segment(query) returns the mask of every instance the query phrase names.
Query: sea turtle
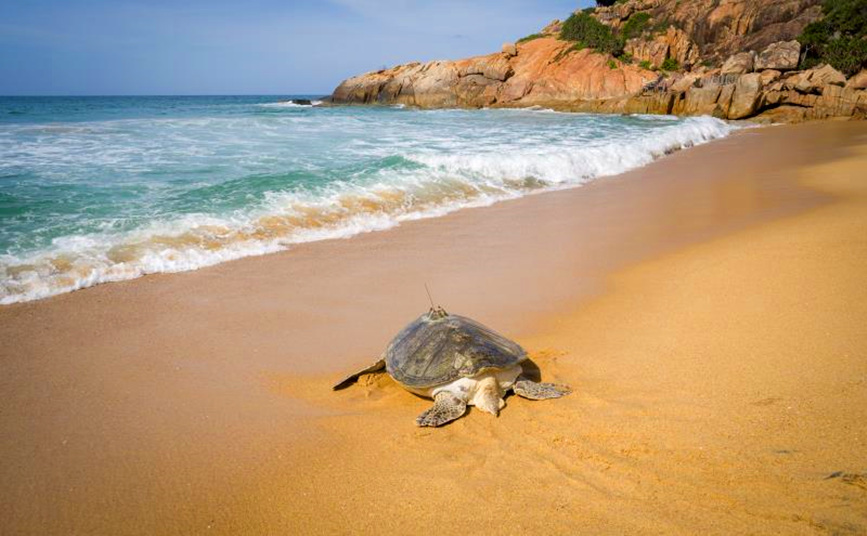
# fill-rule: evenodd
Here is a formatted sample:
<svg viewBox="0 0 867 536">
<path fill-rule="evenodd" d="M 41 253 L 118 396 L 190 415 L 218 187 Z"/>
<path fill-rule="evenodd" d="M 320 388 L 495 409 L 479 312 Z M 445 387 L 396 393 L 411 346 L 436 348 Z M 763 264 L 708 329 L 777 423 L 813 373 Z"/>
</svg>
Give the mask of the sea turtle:
<svg viewBox="0 0 867 536">
<path fill-rule="evenodd" d="M 433 308 L 409 324 L 391 341 L 382 357 L 374 364 L 351 375 L 334 386 L 334 391 L 353 384 L 361 375 L 385 370 L 399 384 L 411 392 L 434 400 L 434 405 L 416 418 L 417 426 L 440 426 L 461 417 L 466 411 L 467 405 L 473 405 L 496 416 L 505 404 L 503 397 L 509 390 L 524 398 L 537 400 L 561 397 L 572 392 L 568 386 L 536 382 L 525 376 L 523 364 L 527 359 L 526 351 L 518 345 L 477 322 L 465 317 L 449 314 L 440 307 Z"/>
</svg>

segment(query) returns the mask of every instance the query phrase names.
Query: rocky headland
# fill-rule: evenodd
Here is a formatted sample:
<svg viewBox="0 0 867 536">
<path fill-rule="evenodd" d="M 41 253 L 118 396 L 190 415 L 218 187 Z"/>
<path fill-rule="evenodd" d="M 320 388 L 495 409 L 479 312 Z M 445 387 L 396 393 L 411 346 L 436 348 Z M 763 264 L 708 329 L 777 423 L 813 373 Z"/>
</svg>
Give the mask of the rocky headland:
<svg viewBox="0 0 867 536">
<path fill-rule="evenodd" d="M 739 0 L 628 0 L 577 12 L 564 22 L 554 21 L 538 33 L 504 46 L 500 52 L 461 60 L 406 64 L 349 78 L 336 87 L 330 101 L 341 104 L 401 104 L 423 108 L 544 107 L 567 111 L 693 115 L 711 115 L 721 118 L 788 122 L 835 117 L 867 117 L 867 73 L 862 52 L 867 48 L 863 25 L 854 29 L 849 43 L 854 52 L 832 55 L 848 37 L 833 29 L 832 17 L 853 17 L 833 10 L 841 0 Z M 845 0 L 848 8 L 859 10 L 866 0 Z M 830 44 L 826 56 L 816 56 L 823 49 L 821 39 Z M 584 43 L 580 31 L 595 32 Z M 577 40 L 574 36 L 576 22 L 580 26 Z"/>
</svg>

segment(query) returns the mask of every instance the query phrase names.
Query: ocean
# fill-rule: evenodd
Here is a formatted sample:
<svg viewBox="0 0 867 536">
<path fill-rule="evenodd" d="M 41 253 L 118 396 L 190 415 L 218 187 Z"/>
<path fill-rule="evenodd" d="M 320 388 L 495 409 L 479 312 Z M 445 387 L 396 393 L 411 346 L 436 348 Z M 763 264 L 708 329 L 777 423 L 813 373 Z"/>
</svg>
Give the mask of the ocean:
<svg viewBox="0 0 867 536">
<path fill-rule="evenodd" d="M 481 206 L 552 189 L 569 188 L 645 165 L 670 152 L 726 136 L 738 127 L 710 117 L 628 116 L 558 113 L 547 110 L 418 110 L 395 107 L 330 107 L 287 102 L 312 96 L 187 96 L 183 97 L 0 97 L 0 304 L 28 301 L 108 282 L 132 279 L 151 273 L 187 271 L 243 257 L 291 249 L 294 244 L 388 229 L 405 221 L 440 216 L 459 209 Z"/>
</svg>

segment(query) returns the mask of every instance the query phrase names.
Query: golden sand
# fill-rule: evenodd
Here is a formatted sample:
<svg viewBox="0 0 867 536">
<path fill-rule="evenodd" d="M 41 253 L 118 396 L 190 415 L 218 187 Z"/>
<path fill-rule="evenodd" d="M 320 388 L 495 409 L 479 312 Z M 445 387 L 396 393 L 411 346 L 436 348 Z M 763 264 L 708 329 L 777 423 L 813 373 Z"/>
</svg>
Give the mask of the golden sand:
<svg viewBox="0 0 867 536">
<path fill-rule="evenodd" d="M 647 168 L 572 191 L 540 195 L 347 240 L 309 244 L 284 254 L 248 259 L 186 274 L 157 276 L 102 286 L 43 301 L 0 308 L 0 389 L 0 533 L 225 534 L 460 532 L 466 534 L 734 534 L 862 534 L 867 532 L 867 284 L 867 124 L 848 121 L 754 130 L 665 158 Z M 476 318 L 515 338 L 530 351 L 545 379 L 570 383 L 577 392 L 560 400 L 533 402 L 511 396 L 498 419 L 476 411 L 442 429 L 417 429 L 413 418 L 431 403 L 400 389 L 386 375 L 365 376 L 358 386 L 333 394 L 328 386 L 343 373 L 371 361 L 400 327 L 425 309 L 424 281 L 448 308 Z"/>
</svg>

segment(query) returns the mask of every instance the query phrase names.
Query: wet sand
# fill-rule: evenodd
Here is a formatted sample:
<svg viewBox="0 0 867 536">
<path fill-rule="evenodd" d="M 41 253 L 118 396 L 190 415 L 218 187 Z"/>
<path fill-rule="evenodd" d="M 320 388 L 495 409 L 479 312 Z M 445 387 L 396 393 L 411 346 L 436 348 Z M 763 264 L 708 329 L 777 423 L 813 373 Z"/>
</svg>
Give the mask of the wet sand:
<svg viewBox="0 0 867 536">
<path fill-rule="evenodd" d="M 354 238 L 302 245 L 286 253 L 238 261 L 186 274 L 152 276 L 0 309 L 0 431 L 0 533 L 86 533 L 135 534 L 248 533 L 385 533 L 431 530 L 470 533 L 865 533 L 867 526 L 867 435 L 867 291 L 864 268 L 867 264 L 867 123 L 835 122 L 751 130 L 662 159 L 649 167 L 573 190 L 542 194 Z M 424 282 L 447 309 L 474 317 L 521 342 L 547 378 L 572 384 L 577 393 L 564 399 L 536 403 L 510 397 L 499 419 L 475 411 L 442 430 L 416 429 L 413 418 L 430 404 L 375 375 L 348 390 L 333 394 L 328 386 L 346 371 L 371 362 L 400 327 L 427 308 Z"/>
</svg>

